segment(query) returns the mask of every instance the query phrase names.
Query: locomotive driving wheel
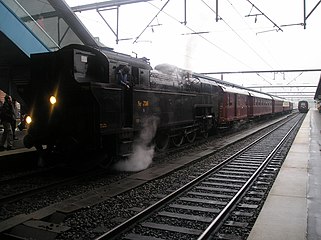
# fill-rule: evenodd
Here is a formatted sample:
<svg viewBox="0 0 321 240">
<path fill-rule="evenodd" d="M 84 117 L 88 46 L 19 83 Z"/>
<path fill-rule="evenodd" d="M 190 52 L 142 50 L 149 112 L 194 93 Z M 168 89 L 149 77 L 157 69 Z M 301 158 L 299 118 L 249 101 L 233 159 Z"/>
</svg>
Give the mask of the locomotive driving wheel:
<svg viewBox="0 0 321 240">
<path fill-rule="evenodd" d="M 99 168 L 100 167 L 106 169 L 108 169 L 111 165 L 113 161 L 112 161 L 113 159 L 109 156 L 107 155 L 109 154 L 100 154 L 102 155 L 98 155 L 96 156 L 98 160 L 97 160 Z"/>
<path fill-rule="evenodd" d="M 171 137 L 172 142 L 175 147 L 177 147 L 181 146 L 184 140 L 184 135 L 182 134 L 178 134 L 178 135 Z"/>
<path fill-rule="evenodd" d="M 169 143 L 169 139 L 170 139 L 168 134 L 166 133 L 161 133 L 159 134 L 158 134 L 155 140 L 155 145 L 157 146 L 155 146 L 157 151 L 161 152 L 165 151 L 168 147 Z"/>
<path fill-rule="evenodd" d="M 188 143 L 193 143 L 195 141 L 196 137 L 196 131 L 192 131 L 192 132 L 187 133 L 186 136 L 185 136 Z"/>
<path fill-rule="evenodd" d="M 209 135 L 209 132 L 207 131 L 205 131 L 201 133 L 201 136 L 205 139 L 207 139 Z"/>
</svg>

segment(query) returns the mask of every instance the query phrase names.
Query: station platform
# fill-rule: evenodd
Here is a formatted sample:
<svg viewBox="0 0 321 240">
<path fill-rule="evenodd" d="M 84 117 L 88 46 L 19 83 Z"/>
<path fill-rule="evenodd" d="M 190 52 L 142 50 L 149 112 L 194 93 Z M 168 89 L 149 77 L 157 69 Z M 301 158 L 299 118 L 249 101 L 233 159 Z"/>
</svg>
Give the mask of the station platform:
<svg viewBox="0 0 321 240">
<path fill-rule="evenodd" d="M 321 239 L 321 131 L 321 114 L 315 109 L 310 109 L 297 135 L 282 167 L 272 188 L 260 214 L 247 240 L 314 240 Z"/>
<path fill-rule="evenodd" d="M 0 157 L 10 155 L 18 154 L 22 153 L 35 151 L 35 149 L 34 147 L 30 149 L 25 148 L 23 143 L 23 139 L 26 134 L 27 129 L 25 129 L 21 131 L 20 130 L 16 130 L 15 133 L 17 139 L 13 141 L 13 144 L 14 150 L 6 151 L 8 150 L 0 151 Z M 1 138 L 3 133 L 3 129 L 1 129 L 0 132 L 0 138 Z M 6 148 L 6 143 L 5 146 Z"/>
</svg>

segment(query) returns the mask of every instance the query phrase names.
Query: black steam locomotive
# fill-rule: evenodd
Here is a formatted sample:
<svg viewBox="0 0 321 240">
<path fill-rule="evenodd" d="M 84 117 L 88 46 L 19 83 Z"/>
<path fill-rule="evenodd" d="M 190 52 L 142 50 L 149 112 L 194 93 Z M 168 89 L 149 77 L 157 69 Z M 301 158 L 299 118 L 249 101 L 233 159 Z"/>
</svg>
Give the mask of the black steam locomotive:
<svg viewBox="0 0 321 240">
<path fill-rule="evenodd" d="M 106 153 L 110 156 L 124 156 L 130 153 L 133 141 L 139 133 L 146 122 L 157 124 L 157 132 L 154 141 L 159 150 L 165 149 L 172 138 L 174 144 L 179 145 L 185 137 L 188 141 L 194 141 L 196 134 L 206 134 L 215 124 L 218 106 L 218 98 L 217 87 L 214 82 L 200 80 L 192 77 L 190 73 L 171 66 L 163 65 L 159 67 L 158 71 L 153 71 L 147 60 L 135 58 L 108 50 L 100 50 L 80 45 L 71 45 L 56 52 L 33 55 L 31 59 L 31 84 L 23 91 L 26 104 L 31 106 L 30 113 L 32 120 L 24 141 L 25 146 L 29 148 L 33 146 L 40 150 L 46 145 L 46 149 L 55 149 L 64 152 L 75 151 L 101 151 Z M 127 72 L 121 71 L 126 68 Z"/>
<path fill-rule="evenodd" d="M 167 64 L 159 65 L 152 69 L 147 59 L 134 58 L 130 56 L 114 52 L 108 49 L 95 49 L 87 46 L 77 45 L 70 45 L 56 52 L 31 55 L 31 82 L 22 94 L 26 103 L 30 107 L 31 123 L 24 141 L 25 146 L 29 148 L 35 146 L 39 151 L 80 152 L 92 152 L 106 154 L 110 157 L 128 156 L 131 152 L 134 141 L 146 126 L 150 127 L 152 142 L 159 151 L 165 150 L 170 143 L 176 146 L 182 145 L 183 141 L 193 142 L 197 135 L 206 137 L 211 130 L 215 130 L 218 125 L 228 125 L 233 122 L 246 119 L 265 114 L 272 114 L 279 109 L 283 111 L 282 100 L 260 93 L 256 93 L 233 87 L 222 86 L 213 79 L 194 74 Z M 278 102 L 279 107 L 271 107 Z"/>
</svg>

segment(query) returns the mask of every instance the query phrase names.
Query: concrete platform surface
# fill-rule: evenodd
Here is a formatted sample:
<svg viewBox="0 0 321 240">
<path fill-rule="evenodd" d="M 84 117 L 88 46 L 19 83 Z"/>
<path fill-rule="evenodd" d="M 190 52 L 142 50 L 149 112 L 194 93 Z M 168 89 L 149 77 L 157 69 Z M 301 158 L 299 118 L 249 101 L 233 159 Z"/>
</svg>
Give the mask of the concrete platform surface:
<svg viewBox="0 0 321 240">
<path fill-rule="evenodd" d="M 17 129 L 15 132 L 16 138 L 17 138 L 13 143 L 14 150 L 6 151 L 8 150 L 0 151 L 0 157 L 5 156 L 11 155 L 18 154 L 26 152 L 30 152 L 35 151 L 35 149 L 34 147 L 30 149 L 25 148 L 23 143 L 23 139 L 26 134 L 27 130 L 25 130 L 25 129 L 21 131 Z M 1 129 L 0 132 L 0 138 L 1 138 L 3 133 L 3 129 Z M 4 146 L 6 147 L 6 142 Z"/>
<path fill-rule="evenodd" d="M 314 240 L 321 239 L 321 147 L 321 114 L 315 109 L 310 109 L 296 137 L 283 165 L 271 190 L 263 208 L 247 240 Z"/>
</svg>

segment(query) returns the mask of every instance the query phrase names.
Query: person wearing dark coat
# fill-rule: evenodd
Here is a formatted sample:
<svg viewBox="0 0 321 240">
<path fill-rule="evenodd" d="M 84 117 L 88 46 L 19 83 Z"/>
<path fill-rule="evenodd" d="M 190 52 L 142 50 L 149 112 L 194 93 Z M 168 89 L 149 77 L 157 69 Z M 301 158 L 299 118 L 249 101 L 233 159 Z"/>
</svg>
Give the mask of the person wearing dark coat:
<svg viewBox="0 0 321 240">
<path fill-rule="evenodd" d="M 118 76 L 118 80 L 120 84 L 126 86 L 128 88 L 130 88 L 130 84 L 128 80 L 128 75 L 130 71 L 129 67 L 127 66 L 122 66 L 122 65 L 117 68 L 116 67 L 116 72 Z"/>
<path fill-rule="evenodd" d="M 16 124 L 16 119 L 18 114 L 17 111 L 18 111 L 17 108 L 17 101 L 13 99 L 12 98 L 13 113 L 14 113 L 13 116 L 14 114 L 13 120 L 11 124 L 11 126 L 13 134 L 13 140 L 18 140 L 18 139 L 15 134 Z"/>
<path fill-rule="evenodd" d="M 13 121 L 14 115 L 14 111 L 11 99 L 9 95 L 5 95 L 5 100 L 1 109 L 1 113 L 0 115 L 4 130 L 0 141 L 0 151 L 2 151 L 5 149 L 4 146 L 5 142 L 7 142 L 7 150 L 12 150 L 13 148 L 13 134 L 11 126 L 11 124 Z"/>
</svg>

